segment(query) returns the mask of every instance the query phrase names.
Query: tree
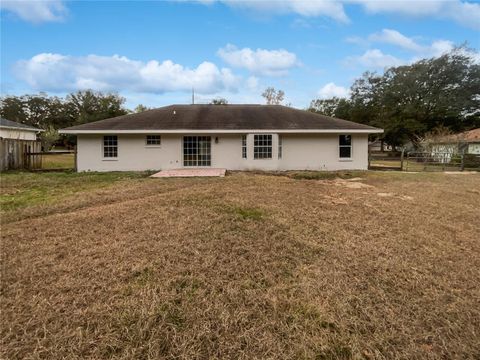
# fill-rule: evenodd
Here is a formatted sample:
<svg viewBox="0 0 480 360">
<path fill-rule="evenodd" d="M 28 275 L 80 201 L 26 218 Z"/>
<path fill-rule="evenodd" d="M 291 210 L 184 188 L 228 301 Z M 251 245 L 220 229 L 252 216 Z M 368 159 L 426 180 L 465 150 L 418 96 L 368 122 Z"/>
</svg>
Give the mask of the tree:
<svg viewBox="0 0 480 360">
<path fill-rule="evenodd" d="M 127 110 L 123 106 L 125 99 L 115 94 L 106 94 L 87 90 L 70 94 L 63 98 L 48 95 L 44 93 L 34 95 L 12 96 L 8 96 L 0 98 L 0 115 L 5 118 L 14 121 L 34 126 L 46 130 L 44 137 L 53 138 L 54 130 L 83 123 L 100 120 L 116 116 L 127 114 Z M 70 143 L 74 143 L 74 136 L 61 136 Z M 47 147 L 52 145 L 47 144 L 51 140 L 45 140 Z"/>
<path fill-rule="evenodd" d="M 4 118 L 13 121 L 21 123 L 25 123 L 27 116 L 25 109 L 24 102 L 21 97 L 13 96 L 8 96 L 0 99 L 0 115 Z"/>
<path fill-rule="evenodd" d="M 416 148 L 420 149 L 423 151 L 428 152 L 432 151 L 432 145 L 441 141 L 448 137 L 453 135 L 451 130 L 441 125 L 426 133 L 422 136 L 417 136 L 415 142 Z"/>
<path fill-rule="evenodd" d="M 269 87 L 265 89 L 266 90 L 262 93 L 262 97 L 264 97 L 267 105 L 277 105 L 281 104 L 284 99 L 284 95 L 285 95 L 284 91 L 280 90 L 277 91 L 274 87 Z"/>
<path fill-rule="evenodd" d="M 212 102 L 211 100 L 210 104 L 215 105 L 227 105 L 228 103 L 228 101 L 224 98 L 215 98 L 217 99 L 212 99 Z"/>
<path fill-rule="evenodd" d="M 343 101 L 335 99 L 313 100 L 309 110 L 369 125 L 383 128 L 386 132 L 379 138 L 394 146 L 401 145 L 437 128 L 443 126 L 455 132 L 480 127 L 480 65 L 474 61 L 468 49 L 462 47 L 436 58 L 424 59 L 409 65 L 393 67 L 380 74 L 366 72 L 352 84 L 350 99 Z"/>
<path fill-rule="evenodd" d="M 60 127 L 64 118 L 64 105 L 61 99 L 54 97 L 49 97 L 46 93 L 41 93 L 37 95 L 9 96 L 0 99 L 0 114 L 7 119 L 18 122 L 41 128 L 46 129 L 51 125 L 55 127 Z"/>
<path fill-rule="evenodd" d="M 91 90 L 87 90 L 85 91 L 80 91 L 67 95 L 65 102 L 67 115 L 73 124 L 81 124 L 113 117 L 127 114 L 128 112 L 123 106 L 125 99 L 116 94 L 105 94 L 101 92 L 95 92 Z"/>
<path fill-rule="evenodd" d="M 42 148 L 46 151 L 50 150 L 54 143 L 58 141 L 60 138 L 60 136 L 57 129 L 55 129 L 51 124 L 44 132 L 40 133 L 40 139 L 42 144 Z"/>
<path fill-rule="evenodd" d="M 349 100 L 341 98 L 334 97 L 330 99 L 320 99 L 312 100 L 308 109 L 309 111 L 332 117 L 336 117 L 349 120 L 350 116 L 350 112 L 351 106 Z"/>
<path fill-rule="evenodd" d="M 134 110 L 135 113 L 140 113 L 151 109 L 147 107 L 142 104 L 140 104 L 136 106 Z"/>
</svg>

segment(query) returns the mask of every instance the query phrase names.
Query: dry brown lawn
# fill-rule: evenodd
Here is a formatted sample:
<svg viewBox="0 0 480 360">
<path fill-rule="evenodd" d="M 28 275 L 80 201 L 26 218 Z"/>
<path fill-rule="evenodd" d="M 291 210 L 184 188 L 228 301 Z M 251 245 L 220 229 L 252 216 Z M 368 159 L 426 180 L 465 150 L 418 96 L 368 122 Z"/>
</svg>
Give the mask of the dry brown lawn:
<svg viewBox="0 0 480 360">
<path fill-rule="evenodd" d="M 364 173 L 361 180 L 305 180 L 283 176 L 235 173 L 222 179 L 172 179 L 122 178 L 100 188 L 88 187 L 56 200 L 9 208 L 2 215 L 1 338 L 1 359 L 80 359 L 480 359 L 480 174 L 467 175 L 386 173 Z M 3 185 L 9 192 L 14 185 L 8 182 Z"/>
</svg>

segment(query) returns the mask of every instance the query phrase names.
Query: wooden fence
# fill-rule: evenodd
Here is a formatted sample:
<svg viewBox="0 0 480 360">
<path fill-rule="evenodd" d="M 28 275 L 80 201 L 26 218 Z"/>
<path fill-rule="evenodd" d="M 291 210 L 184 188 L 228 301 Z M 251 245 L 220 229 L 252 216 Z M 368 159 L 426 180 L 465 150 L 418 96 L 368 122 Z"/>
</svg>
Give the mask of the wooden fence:
<svg viewBox="0 0 480 360">
<path fill-rule="evenodd" d="M 33 152 L 29 152 L 24 155 L 34 160 L 37 165 L 35 168 L 31 168 L 30 170 L 34 171 L 38 170 L 43 171 L 59 171 L 76 170 L 76 162 L 77 158 L 76 155 L 76 151 L 68 151 Z"/>
<path fill-rule="evenodd" d="M 0 171 L 10 170 L 25 169 L 35 170 L 41 168 L 41 156 L 27 156 L 28 153 L 37 152 L 41 152 L 41 142 L 39 141 L 12 139 L 0 139 Z"/>
<path fill-rule="evenodd" d="M 399 152 L 395 151 L 388 151 L 384 152 L 380 151 L 373 151 L 369 149 L 368 165 L 369 169 L 374 170 L 396 170 L 400 171 L 403 169 L 404 161 L 404 152 L 403 150 Z"/>
</svg>

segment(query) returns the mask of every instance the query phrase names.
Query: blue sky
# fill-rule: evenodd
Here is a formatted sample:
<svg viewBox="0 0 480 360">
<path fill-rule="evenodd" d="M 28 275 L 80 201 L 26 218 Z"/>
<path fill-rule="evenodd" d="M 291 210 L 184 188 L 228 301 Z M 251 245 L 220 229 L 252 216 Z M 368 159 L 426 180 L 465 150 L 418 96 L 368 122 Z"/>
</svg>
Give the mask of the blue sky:
<svg viewBox="0 0 480 360">
<path fill-rule="evenodd" d="M 215 97 L 225 97 L 232 103 L 263 103 L 261 93 L 268 85 L 285 90 L 287 103 L 304 109 L 314 97 L 346 96 L 353 80 L 367 70 L 381 72 L 385 67 L 409 63 L 419 58 L 438 56 L 456 45 L 467 42 L 475 59 L 480 60 L 480 2 L 455 0 L 403 1 L 346 0 L 314 1 L 291 0 L 263 1 L 206 0 L 198 1 L 33 1 L 3 0 L 1 12 L 1 95 L 45 92 L 62 96 L 68 92 L 90 88 L 96 90 L 117 92 L 126 98 L 128 107 L 133 108 L 140 103 L 152 107 L 176 103 L 190 103 L 191 87 L 195 88 L 197 102 L 208 102 Z"/>
</svg>

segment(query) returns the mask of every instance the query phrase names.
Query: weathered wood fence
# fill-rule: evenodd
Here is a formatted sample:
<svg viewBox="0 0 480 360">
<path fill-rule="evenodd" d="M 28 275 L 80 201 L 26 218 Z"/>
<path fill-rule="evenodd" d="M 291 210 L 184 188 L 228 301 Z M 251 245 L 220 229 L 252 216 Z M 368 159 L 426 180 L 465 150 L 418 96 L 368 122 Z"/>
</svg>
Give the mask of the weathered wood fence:
<svg viewBox="0 0 480 360">
<path fill-rule="evenodd" d="M 396 170 L 401 171 L 404 166 L 404 150 L 400 151 L 374 151 L 369 149 L 368 161 L 368 165 L 369 169 L 374 170 Z"/>
<path fill-rule="evenodd" d="M 41 142 L 39 141 L 12 139 L 0 139 L 0 171 L 22 169 L 39 169 L 41 166 L 41 156 L 28 156 L 29 153 L 41 152 Z"/>
</svg>

